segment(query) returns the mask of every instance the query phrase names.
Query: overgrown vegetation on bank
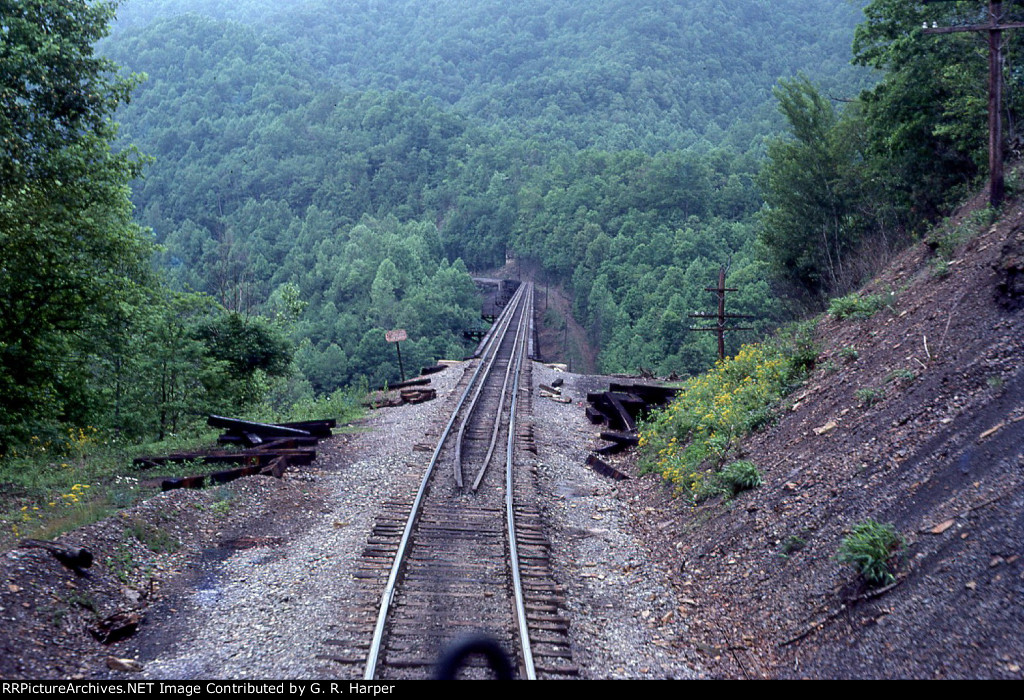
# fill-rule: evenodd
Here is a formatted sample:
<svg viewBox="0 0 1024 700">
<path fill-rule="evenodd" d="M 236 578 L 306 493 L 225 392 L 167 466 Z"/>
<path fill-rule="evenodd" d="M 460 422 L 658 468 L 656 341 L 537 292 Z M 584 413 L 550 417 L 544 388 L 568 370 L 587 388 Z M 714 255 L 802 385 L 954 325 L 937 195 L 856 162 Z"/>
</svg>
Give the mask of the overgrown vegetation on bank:
<svg viewBox="0 0 1024 700">
<path fill-rule="evenodd" d="M 802 324 L 791 328 L 773 340 L 764 343 L 744 346 L 736 356 L 717 363 L 714 368 L 685 382 L 677 398 L 665 409 L 654 412 L 642 426 L 640 441 L 644 469 L 658 473 L 676 488 L 678 494 L 696 503 L 718 493 L 734 493 L 757 485 L 759 480 L 749 466 L 736 467 L 736 448 L 742 438 L 771 420 L 774 408 L 806 375 L 813 366 L 818 353 L 811 324 Z"/>
</svg>

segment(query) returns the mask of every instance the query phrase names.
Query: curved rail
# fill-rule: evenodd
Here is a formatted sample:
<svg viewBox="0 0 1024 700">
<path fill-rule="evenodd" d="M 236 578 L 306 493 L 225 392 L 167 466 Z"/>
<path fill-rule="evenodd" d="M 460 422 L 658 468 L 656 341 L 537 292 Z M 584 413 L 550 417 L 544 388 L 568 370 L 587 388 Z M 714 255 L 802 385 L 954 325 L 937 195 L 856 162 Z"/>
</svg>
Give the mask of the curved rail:
<svg viewBox="0 0 1024 700">
<path fill-rule="evenodd" d="M 535 678 L 520 581 L 511 490 L 512 459 L 515 436 L 516 399 L 526 340 L 530 324 L 525 320 L 532 311 L 532 285 L 523 284 L 516 293 L 495 325 L 501 325 L 500 330 L 492 335 L 483 352 L 483 356 L 440 437 L 422 479 L 399 543 L 383 594 L 364 672 L 364 679 L 372 680 L 376 674 L 389 612 L 394 601 L 398 580 L 401 575 L 413 533 L 420 515 L 430 482 L 445 444 L 450 436 L 454 425 L 471 392 L 474 397 L 467 413 L 472 413 L 485 381 L 495 364 L 499 350 L 519 306 L 524 306 L 518 325 L 502 393 L 507 391 L 513 364 L 515 370 L 508 436 L 506 480 L 506 515 L 510 544 L 512 577 L 516 601 L 517 621 L 526 677 Z M 500 414 L 504 407 L 503 398 L 486 461 L 489 462 L 500 424 Z M 456 451 L 456 460 L 460 459 L 462 437 L 469 417 L 463 419 Z M 461 488 L 461 468 L 457 468 L 456 480 Z M 475 489 L 483 475 L 482 469 L 474 486 Z"/>
</svg>

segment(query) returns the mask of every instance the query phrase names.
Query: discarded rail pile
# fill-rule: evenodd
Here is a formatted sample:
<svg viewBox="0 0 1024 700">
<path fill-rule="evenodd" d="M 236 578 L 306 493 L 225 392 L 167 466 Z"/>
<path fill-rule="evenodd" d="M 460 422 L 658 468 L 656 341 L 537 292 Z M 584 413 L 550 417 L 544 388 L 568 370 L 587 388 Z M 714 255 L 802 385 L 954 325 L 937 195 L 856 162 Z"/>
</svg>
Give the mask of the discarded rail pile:
<svg viewBox="0 0 1024 700">
<path fill-rule="evenodd" d="M 586 412 L 588 418 L 594 425 L 606 425 L 609 429 L 600 433 L 600 438 L 611 443 L 596 450 L 588 458 L 586 463 L 599 474 L 617 480 L 629 478 L 600 458 L 619 453 L 639 443 L 636 421 L 650 407 L 664 405 L 677 395 L 679 388 L 660 385 L 611 383 L 608 391 L 588 393 L 587 398 L 588 404 Z"/>
<path fill-rule="evenodd" d="M 232 468 L 205 474 L 178 478 L 169 478 L 161 480 L 161 488 L 165 491 L 180 488 L 202 488 L 208 484 L 226 483 L 242 477 L 258 474 L 271 475 L 280 478 L 289 466 L 308 465 L 316 458 L 316 446 L 319 440 L 331 436 L 336 423 L 334 419 L 273 424 L 260 423 L 212 415 L 208 419 L 208 425 L 226 430 L 218 439 L 219 444 L 244 448 L 232 451 L 178 453 L 157 457 L 143 457 L 135 459 L 133 464 L 141 470 L 165 465 L 192 462 L 201 464 L 238 465 Z"/>
</svg>

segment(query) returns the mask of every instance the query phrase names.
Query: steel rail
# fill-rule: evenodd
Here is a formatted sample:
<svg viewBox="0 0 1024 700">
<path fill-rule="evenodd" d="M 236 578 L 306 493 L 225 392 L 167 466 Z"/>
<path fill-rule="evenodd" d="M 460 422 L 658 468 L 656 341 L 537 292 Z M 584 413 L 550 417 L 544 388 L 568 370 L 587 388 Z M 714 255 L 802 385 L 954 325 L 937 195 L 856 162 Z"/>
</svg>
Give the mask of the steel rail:
<svg viewBox="0 0 1024 700">
<path fill-rule="evenodd" d="M 488 450 L 472 486 L 473 492 L 477 491 L 492 458 L 502 423 L 502 415 L 505 405 L 511 373 L 517 357 L 517 348 L 521 343 L 521 338 L 529 327 L 527 322 L 532 292 L 532 288 L 527 293 L 524 309 L 520 316 L 513 347 L 504 376 L 498 408 L 495 414 L 494 422 L 492 427 L 491 438 Z M 510 416 L 509 430 L 511 435 L 514 425 Z M 461 452 L 461 431 L 460 434 L 460 443 L 458 448 Z M 475 409 L 471 406 L 470 413 Z M 516 398 L 513 394 L 513 403 Z M 522 352 L 521 347 L 518 352 Z M 521 368 L 521 364 L 517 369 Z"/>
<path fill-rule="evenodd" d="M 461 409 L 474 386 L 485 363 L 482 359 L 460 399 L 439 439 L 420 484 L 408 518 L 382 595 L 380 608 L 364 671 L 364 680 L 373 680 L 375 676 L 388 615 L 395 596 L 397 582 L 404 564 L 410 539 L 417 522 L 430 479 L 438 462 L 441 452 Z M 503 332 L 494 334 L 489 347 L 496 354 L 506 330 L 525 291 L 526 285 L 521 285 L 506 308 L 507 319 L 502 319 L 504 326 Z"/>
<path fill-rule="evenodd" d="M 463 416 L 455 442 L 455 483 L 462 489 L 462 444 L 466 434 L 466 428 L 476 412 L 476 405 L 483 391 L 486 380 L 498 359 L 498 355 L 515 313 L 523 287 L 516 291 L 515 304 L 510 302 L 506 308 L 512 311 L 502 318 L 502 329 L 492 337 L 492 347 L 495 351 L 487 358 L 485 349 L 477 369 L 477 374 L 485 362 L 487 366 L 482 379 L 477 383 L 473 393 L 473 397 Z M 516 338 L 518 338 L 520 327 L 516 326 Z M 477 381 L 475 373 L 472 381 Z M 513 359 L 509 356 L 509 365 Z M 477 490 L 474 485 L 473 490 Z"/>
<path fill-rule="evenodd" d="M 524 346 L 516 356 L 516 369 L 514 377 L 513 396 L 511 404 L 506 456 L 506 512 L 509 535 L 509 555 L 511 564 L 516 612 L 526 680 L 536 680 L 536 674 L 533 660 L 520 573 L 514 510 L 513 486 L 515 432 L 520 380 L 526 340 L 529 333 L 524 333 L 522 342 Z M 532 314 L 533 296 L 532 283 L 529 290 L 523 315 Z"/>
<path fill-rule="evenodd" d="M 473 397 L 460 425 L 456 439 L 454 465 L 453 469 L 456 483 L 459 488 L 463 488 L 462 467 L 462 448 L 466 429 L 476 410 L 479 398 L 486 383 L 486 379 L 489 375 L 499 355 L 500 345 L 503 341 L 522 296 L 525 287 L 521 286 L 513 297 L 514 304 L 511 300 L 506 309 L 511 311 L 502 318 L 502 328 L 492 336 L 489 348 L 494 348 L 490 358 L 486 358 L 487 349 L 485 349 L 484 354 L 473 378 L 474 383 L 480 370 L 486 361 L 487 368 L 483 378 L 476 384 Z M 519 330 L 517 326 L 517 339 Z"/>
</svg>

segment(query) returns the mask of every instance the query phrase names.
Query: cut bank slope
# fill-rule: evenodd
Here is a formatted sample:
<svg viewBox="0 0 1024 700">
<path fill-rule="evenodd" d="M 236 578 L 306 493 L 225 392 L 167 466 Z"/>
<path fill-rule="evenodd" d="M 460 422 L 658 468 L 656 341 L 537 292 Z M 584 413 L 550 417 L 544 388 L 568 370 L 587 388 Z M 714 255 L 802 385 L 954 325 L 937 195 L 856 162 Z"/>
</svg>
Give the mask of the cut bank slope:
<svg viewBox="0 0 1024 700">
<path fill-rule="evenodd" d="M 944 276 L 927 241 L 907 250 L 863 292 L 888 304 L 865 320 L 822 318 L 817 330 L 822 349 L 814 374 L 794 395 L 775 425 L 750 439 L 743 449 L 766 476 L 763 487 L 739 495 L 731 503 L 711 502 L 651 523 L 650 511 L 636 524 L 656 532 L 666 557 L 674 558 L 686 599 L 692 602 L 692 631 L 699 659 L 713 674 L 728 677 L 950 677 L 1021 678 L 1024 661 L 1024 515 L 1024 232 L 1024 201 L 1011 200 L 994 226 L 979 225 L 982 197 L 954 216 L 947 230 L 979 232 L 957 248 Z M 841 541 L 857 523 L 868 519 L 892 524 L 907 540 L 892 586 L 868 589 L 855 570 L 834 560 Z M 654 479 L 641 481 L 648 505 L 668 497 Z"/>
</svg>

